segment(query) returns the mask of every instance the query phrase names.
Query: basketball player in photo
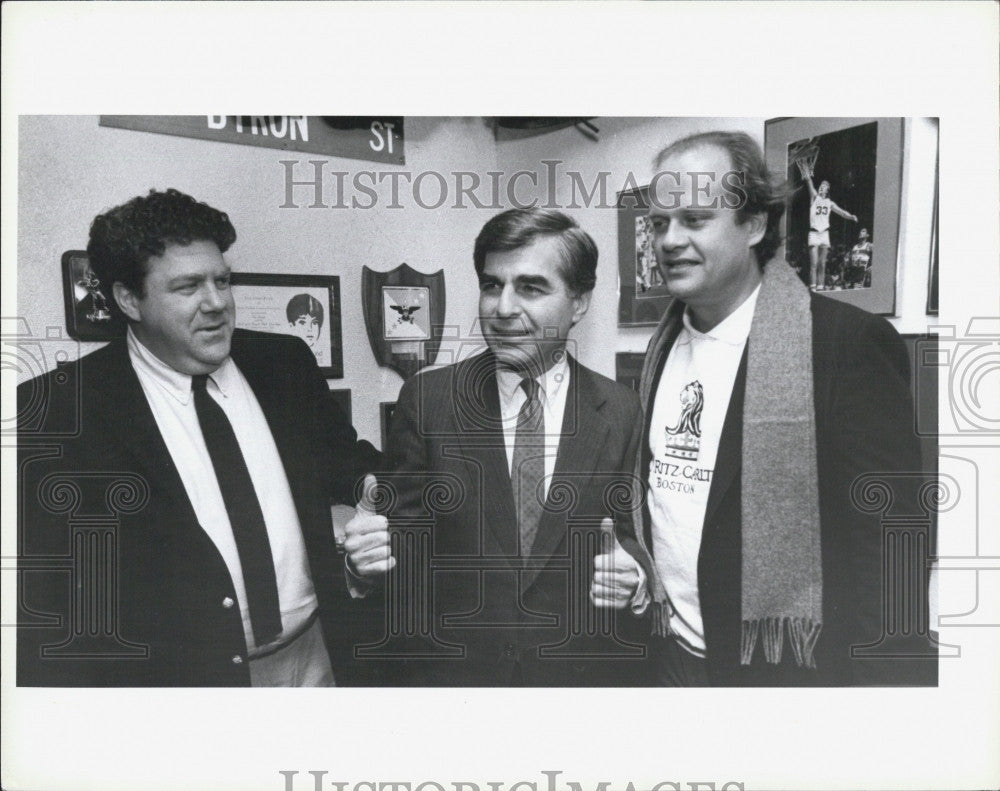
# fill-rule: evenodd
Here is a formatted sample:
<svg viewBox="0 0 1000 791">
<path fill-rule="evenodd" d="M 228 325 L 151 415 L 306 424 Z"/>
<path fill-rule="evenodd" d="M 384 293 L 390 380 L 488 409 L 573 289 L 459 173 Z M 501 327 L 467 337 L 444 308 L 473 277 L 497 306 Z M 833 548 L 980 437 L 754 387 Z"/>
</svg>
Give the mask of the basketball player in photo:
<svg viewBox="0 0 1000 791">
<path fill-rule="evenodd" d="M 861 228 L 858 241 L 850 250 L 848 272 L 845 278 L 845 287 L 856 288 L 866 288 L 871 286 L 871 264 L 873 252 L 873 246 L 867 228 Z"/>
<path fill-rule="evenodd" d="M 803 167 L 802 172 L 810 191 L 811 202 L 810 207 L 810 228 L 808 236 L 808 244 L 811 268 L 810 279 L 810 287 L 816 290 L 824 290 L 826 286 L 826 263 L 830 245 L 829 229 L 831 212 L 851 222 L 858 222 L 857 216 L 842 209 L 829 197 L 830 182 L 826 180 L 822 180 L 817 191 L 812 180 L 812 174 L 809 169 Z"/>
</svg>

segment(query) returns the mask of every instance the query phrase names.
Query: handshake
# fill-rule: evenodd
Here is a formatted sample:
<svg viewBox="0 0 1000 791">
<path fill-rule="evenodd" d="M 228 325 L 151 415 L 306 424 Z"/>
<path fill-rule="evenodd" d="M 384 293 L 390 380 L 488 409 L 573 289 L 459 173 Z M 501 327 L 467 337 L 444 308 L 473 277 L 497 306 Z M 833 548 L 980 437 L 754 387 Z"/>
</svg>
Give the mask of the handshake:
<svg viewBox="0 0 1000 791">
<path fill-rule="evenodd" d="M 392 555 L 387 517 L 376 514 L 375 497 L 378 482 L 373 475 L 366 475 L 363 492 L 354 517 L 346 524 L 344 548 L 350 573 L 365 581 L 374 582 L 389 573 L 396 565 L 396 558 Z M 629 604 L 640 581 L 638 566 L 630 554 L 616 540 L 611 518 L 605 518 L 601 525 L 603 553 L 594 557 L 594 572 L 589 596 L 596 607 L 622 609 Z"/>
</svg>

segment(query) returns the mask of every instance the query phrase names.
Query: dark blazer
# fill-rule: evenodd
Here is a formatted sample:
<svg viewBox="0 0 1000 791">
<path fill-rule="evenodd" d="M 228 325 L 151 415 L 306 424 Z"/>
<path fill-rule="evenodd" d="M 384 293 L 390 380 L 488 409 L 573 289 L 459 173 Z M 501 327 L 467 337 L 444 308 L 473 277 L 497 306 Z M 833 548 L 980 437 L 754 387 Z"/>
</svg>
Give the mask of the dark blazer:
<svg viewBox="0 0 1000 791">
<path fill-rule="evenodd" d="M 200 526 L 131 363 L 123 339 L 19 387 L 19 575 L 18 684 L 34 686 L 237 686 L 250 684 L 245 641 L 238 607 L 224 605 L 235 596 L 231 576 L 215 545 Z M 330 502 L 354 502 L 354 484 L 360 474 L 378 466 L 378 453 L 367 443 L 358 443 L 354 431 L 329 395 L 327 386 L 305 344 L 295 337 L 235 330 L 231 355 L 257 396 L 279 450 L 302 527 L 323 626 L 336 671 L 350 649 L 344 647 L 346 590 L 332 532 Z M 83 539 L 88 529 L 110 526 L 100 538 Z M 101 606 L 80 603 L 93 594 Z M 85 566 L 93 558 L 98 572 Z"/>
<path fill-rule="evenodd" d="M 747 356 L 744 352 L 724 424 L 705 518 L 698 564 L 698 580 L 707 651 L 707 668 L 712 685 L 728 686 L 901 684 L 935 683 L 934 661 L 902 657 L 896 659 L 851 657 L 851 647 L 878 643 L 883 633 L 883 529 L 879 515 L 862 511 L 852 502 L 852 485 L 859 476 L 876 473 L 891 483 L 896 514 L 916 514 L 921 460 L 909 381 L 909 364 L 905 346 L 895 330 L 882 318 L 824 296 L 812 295 L 814 396 L 816 415 L 823 592 L 823 625 L 815 653 L 816 671 L 796 667 L 787 640 L 780 665 L 766 665 L 758 648 L 751 666 L 739 666 L 741 614 L 741 497 L 754 495 L 741 490 L 742 435 Z M 646 546 L 651 546 L 647 509 Z M 659 379 L 666 353 L 655 375 Z"/>
<path fill-rule="evenodd" d="M 394 490 L 388 513 L 392 529 L 415 548 L 423 536 L 430 552 L 404 551 L 387 589 L 413 591 L 406 580 L 429 579 L 423 616 L 432 657 L 396 665 L 394 683 L 489 686 L 629 685 L 641 683 L 642 655 L 640 625 L 630 613 L 600 615 L 595 622 L 588 598 L 602 517 L 627 515 L 631 461 L 638 449 L 642 423 L 637 394 L 569 359 L 571 372 L 561 439 L 546 505 L 529 558 L 518 556 L 518 529 L 502 429 L 494 358 L 488 352 L 455 365 L 417 375 L 404 384 L 395 410 L 386 454 L 393 474 L 384 478 Z"/>
</svg>

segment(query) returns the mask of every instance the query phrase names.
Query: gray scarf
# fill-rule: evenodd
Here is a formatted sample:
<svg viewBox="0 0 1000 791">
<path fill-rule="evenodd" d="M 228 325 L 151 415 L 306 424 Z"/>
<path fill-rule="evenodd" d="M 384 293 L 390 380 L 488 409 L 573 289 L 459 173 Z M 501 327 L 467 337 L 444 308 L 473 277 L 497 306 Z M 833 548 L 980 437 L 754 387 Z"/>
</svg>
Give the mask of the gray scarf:
<svg viewBox="0 0 1000 791">
<path fill-rule="evenodd" d="M 797 664 L 815 668 L 813 653 L 822 625 L 822 576 L 812 359 L 812 327 L 809 291 L 785 262 L 773 261 L 765 269 L 748 340 L 746 388 L 743 418 L 741 483 L 742 495 L 742 624 L 740 664 L 749 665 L 759 639 L 767 662 L 779 663 L 786 631 Z M 650 340 L 640 382 L 640 396 L 647 415 L 652 408 L 656 370 L 680 329 L 684 304 L 673 302 Z M 653 624 L 655 633 L 667 635 L 669 600 L 660 579 L 649 580 L 653 600 Z M 642 468 L 641 453 L 635 476 L 637 486 L 645 487 L 649 471 Z M 641 505 L 636 514 L 636 525 L 642 525 Z M 645 503 L 645 496 L 638 493 L 635 502 Z"/>
</svg>

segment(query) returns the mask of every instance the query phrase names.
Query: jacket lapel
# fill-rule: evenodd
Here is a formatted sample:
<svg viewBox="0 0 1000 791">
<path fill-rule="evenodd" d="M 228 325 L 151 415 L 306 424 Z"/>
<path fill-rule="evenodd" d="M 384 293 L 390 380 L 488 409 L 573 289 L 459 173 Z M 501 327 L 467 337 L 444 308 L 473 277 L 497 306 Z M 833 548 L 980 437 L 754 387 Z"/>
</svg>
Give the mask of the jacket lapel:
<svg viewBox="0 0 1000 791">
<path fill-rule="evenodd" d="M 94 403 L 101 404 L 100 413 L 104 419 L 102 428 L 110 448 L 121 448 L 127 470 L 144 475 L 151 488 L 161 489 L 162 495 L 157 501 L 173 504 L 177 512 L 176 524 L 198 524 L 194 510 L 129 357 L 124 340 L 114 341 L 104 350 L 94 354 L 102 356 L 87 364 L 84 375 L 91 380 L 83 383 L 85 387 L 92 387 L 97 394 Z"/>
<path fill-rule="evenodd" d="M 562 428 L 562 432 L 547 500 L 529 556 L 535 560 L 550 559 L 567 536 L 572 516 L 562 505 L 567 487 L 571 493 L 568 505 L 571 510 L 591 484 L 590 477 L 606 443 L 610 427 L 599 413 L 606 399 L 600 395 L 588 372 L 580 367 L 573 358 L 569 358 L 571 371 Z M 522 577 L 525 587 L 530 586 L 541 570 L 539 563 L 525 568 Z"/>
<path fill-rule="evenodd" d="M 515 567 L 518 563 L 518 527 L 501 417 L 494 357 L 488 352 L 456 367 L 454 387 L 458 424 L 456 433 L 464 456 L 470 462 L 473 485 L 478 488 L 482 519 L 493 536 L 501 554 Z M 483 550 L 485 554 L 493 554 L 486 543 Z"/>
<path fill-rule="evenodd" d="M 744 399 L 747 365 L 747 347 L 745 347 L 738 369 L 724 423 L 717 454 L 715 469 L 707 503 L 704 526 L 710 528 L 716 510 L 736 480 L 742 464 L 742 436 Z"/>
</svg>

